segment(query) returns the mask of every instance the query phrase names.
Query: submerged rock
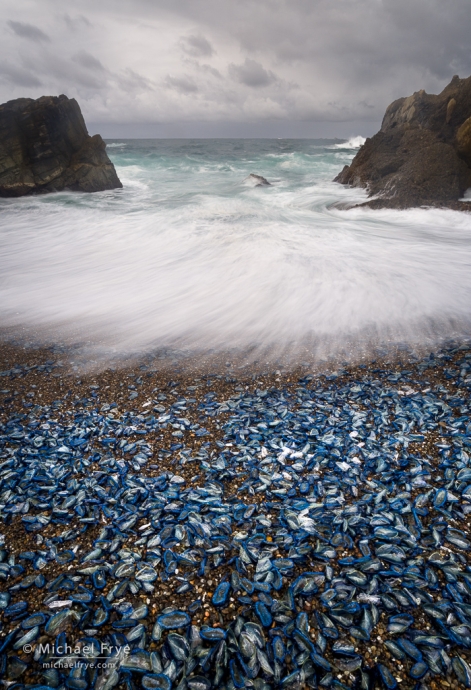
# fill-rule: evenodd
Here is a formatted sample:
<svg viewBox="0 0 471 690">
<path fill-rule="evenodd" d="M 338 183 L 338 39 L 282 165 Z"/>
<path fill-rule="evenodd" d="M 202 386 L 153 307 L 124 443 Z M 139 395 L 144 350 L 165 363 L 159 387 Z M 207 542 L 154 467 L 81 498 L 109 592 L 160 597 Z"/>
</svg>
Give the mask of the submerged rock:
<svg viewBox="0 0 471 690">
<path fill-rule="evenodd" d="M 44 96 L 36 100 L 23 98 L 10 101 L 0 106 L 0 197 L 16 197 L 30 194 L 51 192 L 66 189 L 77 191 L 92 192 L 123 187 L 106 152 L 106 146 L 100 135 L 89 136 L 80 108 L 76 100 L 61 95 L 57 97 Z"/>
<path fill-rule="evenodd" d="M 424 205 L 442 206 L 470 210 L 470 205 L 459 201 L 471 184 L 471 77 L 464 79 L 455 76 L 447 87 L 438 95 L 431 95 L 422 90 L 408 97 L 396 100 L 387 108 L 380 131 L 365 142 L 349 166 L 345 167 L 335 179 L 339 183 L 366 188 L 371 196 L 379 197 L 366 203 L 373 208 L 405 208 Z"/>
<path fill-rule="evenodd" d="M 254 186 L 271 186 L 271 184 L 267 179 L 260 175 L 251 173 L 248 177 L 249 180 L 254 183 Z"/>
</svg>

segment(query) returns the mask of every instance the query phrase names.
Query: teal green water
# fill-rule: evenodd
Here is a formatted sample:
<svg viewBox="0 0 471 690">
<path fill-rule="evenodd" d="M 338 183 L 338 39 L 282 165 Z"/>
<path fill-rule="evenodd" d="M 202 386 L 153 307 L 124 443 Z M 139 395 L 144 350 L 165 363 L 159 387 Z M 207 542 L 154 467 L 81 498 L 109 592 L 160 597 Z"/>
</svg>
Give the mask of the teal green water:
<svg viewBox="0 0 471 690">
<path fill-rule="evenodd" d="M 252 173 L 259 174 L 270 180 L 277 192 L 298 193 L 304 189 L 331 181 L 342 167 L 350 162 L 356 150 L 349 147 L 343 148 L 333 140 L 152 140 L 112 141 L 108 143 L 108 152 L 117 166 L 121 167 L 121 174 L 137 195 L 140 188 L 147 203 L 162 205 L 198 203 L 201 195 L 228 199 L 252 185 L 244 181 Z M 334 186 L 331 191 L 332 199 L 337 199 L 339 192 Z"/>
<path fill-rule="evenodd" d="M 121 190 L 86 195 L 67 193 L 0 201 L 0 317 L 4 326 L 42 334 L 49 339 L 68 338 L 102 352 L 146 351 L 161 346 L 203 350 L 239 348 L 252 351 L 329 354 L 339 349 L 362 347 L 373 341 L 427 343 L 451 334 L 468 336 L 471 299 L 471 215 L 444 210 L 376 211 L 344 207 L 366 200 L 366 191 L 346 188 L 331 181 L 356 152 L 360 139 L 347 142 L 303 140 L 129 140 L 108 142 L 108 150 L 124 186 Z M 248 177 L 253 172 L 270 180 L 270 187 L 256 187 Z"/>
</svg>

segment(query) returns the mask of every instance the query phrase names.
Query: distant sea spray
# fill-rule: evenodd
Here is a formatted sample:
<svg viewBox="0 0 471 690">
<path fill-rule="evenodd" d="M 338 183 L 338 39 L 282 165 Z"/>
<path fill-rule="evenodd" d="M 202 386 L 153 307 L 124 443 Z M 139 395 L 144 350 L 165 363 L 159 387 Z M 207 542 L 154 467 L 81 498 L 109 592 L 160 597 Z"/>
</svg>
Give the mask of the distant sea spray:
<svg viewBox="0 0 471 690">
<path fill-rule="evenodd" d="M 336 143 L 333 147 L 337 149 L 352 149 L 356 150 L 365 143 L 366 139 L 361 136 L 354 136 L 344 142 Z"/>
<path fill-rule="evenodd" d="M 151 351 L 160 347 L 204 351 L 245 351 L 253 358 L 286 356 L 306 358 L 340 353 L 346 358 L 369 344 L 431 344 L 448 335 L 468 336 L 471 300 L 471 215 L 444 210 L 374 211 L 362 208 L 344 209 L 367 198 L 363 192 L 330 182 L 356 151 L 347 142 L 300 140 L 119 140 L 108 145 L 124 189 L 90 195 L 69 193 L 0 201 L 0 317 L 3 328 L 48 342 L 62 339 L 85 346 L 96 356 Z M 265 176 L 273 185 L 253 188 L 243 182 L 251 172 Z"/>
</svg>

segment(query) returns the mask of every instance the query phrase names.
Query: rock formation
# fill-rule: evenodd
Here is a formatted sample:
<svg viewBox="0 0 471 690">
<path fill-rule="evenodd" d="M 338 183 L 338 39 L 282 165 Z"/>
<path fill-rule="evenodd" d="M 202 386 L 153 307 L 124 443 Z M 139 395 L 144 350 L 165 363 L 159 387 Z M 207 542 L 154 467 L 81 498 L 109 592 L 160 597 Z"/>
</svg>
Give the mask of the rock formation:
<svg viewBox="0 0 471 690">
<path fill-rule="evenodd" d="M 271 184 L 267 179 L 262 176 L 257 174 L 251 173 L 248 177 L 249 180 L 254 183 L 254 186 L 271 186 Z"/>
<path fill-rule="evenodd" d="M 76 100 L 61 95 L 57 97 L 42 97 L 36 100 L 23 98 L 10 101 L 0 106 L 0 197 L 16 197 L 30 194 L 51 192 L 67 189 L 76 191 L 93 192 L 123 187 L 106 152 L 106 146 L 100 135 L 89 136 L 80 108 Z"/>
<path fill-rule="evenodd" d="M 380 131 L 364 143 L 350 165 L 345 167 L 334 180 L 341 183 L 366 188 L 370 196 L 379 197 L 365 203 L 372 208 L 405 208 L 424 205 L 443 206 L 464 210 L 471 210 L 471 204 L 458 201 L 471 185 L 471 77 L 464 80 L 455 75 L 449 85 L 438 95 L 431 95 L 422 90 L 408 97 L 396 100 L 387 108 Z"/>
</svg>

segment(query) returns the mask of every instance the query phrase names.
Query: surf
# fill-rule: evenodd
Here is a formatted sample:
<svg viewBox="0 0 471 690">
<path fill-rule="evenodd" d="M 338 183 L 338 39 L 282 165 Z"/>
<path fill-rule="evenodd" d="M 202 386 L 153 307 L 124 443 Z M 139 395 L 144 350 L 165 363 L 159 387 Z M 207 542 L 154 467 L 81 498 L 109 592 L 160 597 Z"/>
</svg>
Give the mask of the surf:
<svg viewBox="0 0 471 690">
<path fill-rule="evenodd" d="M 67 193 L 0 201 L 0 317 L 4 330 L 49 342 L 66 341 L 101 357 L 150 352 L 160 348 L 180 349 L 189 353 L 226 352 L 250 353 L 250 358 L 318 358 L 340 353 L 348 359 L 368 347 L 399 344 L 428 347 L 449 336 L 467 338 L 470 332 L 471 274 L 471 215 L 445 210 L 373 211 L 362 208 L 338 209 L 360 203 L 367 198 L 363 190 L 345 188 L 331 181 L 336 171 L 353 156 L 355 150 L 333 148 L 330 142 L 260 140 L 248 142 L 222 140 L 129 142 L 109 150 L 125 188 L 91 195 Z M 252 171 L 264 176 L 271 184 L 262 188 L 243 184 Z"/>
</svg>

